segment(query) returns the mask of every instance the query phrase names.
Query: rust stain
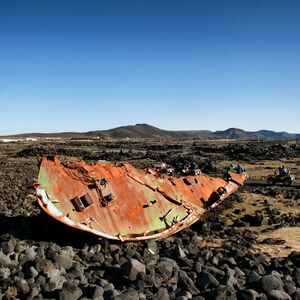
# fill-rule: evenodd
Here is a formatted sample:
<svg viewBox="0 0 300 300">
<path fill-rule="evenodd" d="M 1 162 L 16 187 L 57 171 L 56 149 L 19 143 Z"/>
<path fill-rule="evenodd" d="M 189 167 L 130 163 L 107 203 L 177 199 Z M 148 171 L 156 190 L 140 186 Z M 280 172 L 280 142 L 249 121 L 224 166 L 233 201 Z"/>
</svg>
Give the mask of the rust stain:
<svg viewBox="0 0 300 300">
<path fill-rule="evenodd" d="M 228 182 L 220 178 L 213 178 L 203 174 L 177 178 L 148 169 L 138 169 L 128 163 L 118 166 L 111 163 L 102 161 L 94 164 L 89 164 L 82 161 L 74 162 L 61 162 L 57 157 L 53 160 L 42 158 L 40 168 L 38 182 L 35 186 L 37 197 L 37 201 L 42 210 L 55 219 L 67 225 L 105 238 L 124 241 L 134 241 L 166 237 L 179 231 L 197 221 L 207 210 L 215 207 L 243 184 L 246 179 L 247 174 L 231 174 L 231 178 Z"/>
</svg>

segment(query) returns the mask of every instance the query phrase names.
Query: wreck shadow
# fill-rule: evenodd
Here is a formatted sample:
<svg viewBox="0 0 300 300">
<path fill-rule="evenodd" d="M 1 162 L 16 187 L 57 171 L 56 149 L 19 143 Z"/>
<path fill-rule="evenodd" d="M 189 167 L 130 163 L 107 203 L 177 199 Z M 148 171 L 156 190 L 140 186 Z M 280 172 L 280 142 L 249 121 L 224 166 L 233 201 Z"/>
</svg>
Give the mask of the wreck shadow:
<svg viewBox="0 0 300 300">
<path fill-rule="evenodd" d="M 86 244 L 93 245 L 99 243 L 99 239 L 90 234 L 79 231 L 64 225 L 42 213 L 32 216 L 17 216 L 9 217 L 0 212 L 0 235 L 10 235 L 17 239 L 24 240 L 31 240 L 35 242 L 53 242 L 61 246 L 70 246 L 78 248 L 82 248 Z"/>
</svg>

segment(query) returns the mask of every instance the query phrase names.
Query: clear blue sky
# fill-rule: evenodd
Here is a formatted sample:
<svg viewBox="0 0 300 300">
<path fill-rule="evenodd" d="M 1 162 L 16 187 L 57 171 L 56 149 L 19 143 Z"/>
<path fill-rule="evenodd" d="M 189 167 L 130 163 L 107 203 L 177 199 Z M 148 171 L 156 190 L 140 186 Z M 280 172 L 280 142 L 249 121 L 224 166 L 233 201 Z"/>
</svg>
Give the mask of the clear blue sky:
<svg viewBox="0 0 300 300">
<path fill-rule="evenodd" d="M 0 135 L 27 132 L 87 131 L 140 123 L 146 123 L 165 129 L 198 129 L 221 130 L 234 127 L 250 130 L 267 129 L 300 133 L 300 0 L 181 0 L 105 0 L 0 0 Z"/>
</svg>

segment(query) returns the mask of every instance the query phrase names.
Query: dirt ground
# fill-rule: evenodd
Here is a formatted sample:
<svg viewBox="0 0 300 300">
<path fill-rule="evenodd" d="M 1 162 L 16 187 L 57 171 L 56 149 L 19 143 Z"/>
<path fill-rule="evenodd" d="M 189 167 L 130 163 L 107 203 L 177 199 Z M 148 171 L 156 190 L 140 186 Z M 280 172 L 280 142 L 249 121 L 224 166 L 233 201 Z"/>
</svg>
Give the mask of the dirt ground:
<svg viewBox="0 0 300 300">
<path fill-rule="evenodd" d="M 153 141 L 149 140 L 99 141 L 83 141 L 62 140 L 56 141 L 5 143 L 0 143 L 0 214 L 7 217 L 26 216 L 34 216 L 40 213 L 39 209 L 34 204 L 34 190 L 32 186 L 36 180 L 38 172 L 38 157 L 46 155 L 57 155 L 64 159 L 82 159 L 92 162 L 103 159 L 116 162 L 128 161 L 139 167 L 149 167 L 165 162 L 171 165 L 179 161 L 192 161 L 197 162 L 203 172 L 213 176 L 222 176 L 226 167 L 231 163 L 235 164 L 240 163 L 245 167 L 249 176 L 249 182 L 237 193 L 237 197 L 230 198 L 230 207 L 225 207 L 218 217 L 220 221 L 224 219 L 224 226 L 234 228 L 240 232 L 249 231 L 256 235 L 259 246 L 254 247 L 253 251 L 262 251 L 274 256 L 279 255 L 287 255 L 294 250 L 299 251 L 300 231 L 299 225 L 300 219 L 300 191 L 299 187 L 300 177 L 300 144 L 296 142 L 271 142 L 205 141 L 198 140 L 182 141 Z M 296 178 L 296 182 L 292 187 L 274 186 L 266 186 L 266 175 L 273 173 L 281 164 L 285 164 Z M 203 241 L 203 245 L 219 246 L 227 239 L 219 236 L 213 237 L 214 241 Z M 256 224 L 249 216 L 259 215 L 261 220 Z M 279 242 L 270 245 L 266 244 L 267 238 L 271 238 Z"/>
<path fill-rule="evenodd" d="M 0 299 L 98 299 L 107 300 L 130 299 L 150 300 L 159 299 L 175 300 L 180 299 L 251 299 L 273 299 L 272 293 L 278 293 L 287 299 L 299 299 L 300 295 L 300 191 L 299 187 L 300 143 L 281 141 L 236 141 L 170 140 L 166 141 L 148 140 L 65 140 L 30 142 L 0 143 Z M 231 163 L 239 163 L 246 168 L 249 176 L 247 183 L 218 206 L 206 212 L 198 222 L 170 237 L 143 242 L 123 243 L 92 237 L 61 224 L 43 214 L 36 204 L 34 186 L 39 172 L 38 157 L 57 155 L 62 160 L 84 160 L 92 163 L 99 160 L 117 162 L 130 162 L 140 168 L 157 166 L 163 163 L 171 165 L 181 162 L 192 162 L 198 165 L 202 172 L 212 176 L 223 177 L 226 167 Z M 267 186 L 266 176 L 276 170 L 280 164 L 285 164 L 296 177 L 296 182 L 291 186 Z M 281 289 L 270 291 L 266 281 Z"/>
</svg>

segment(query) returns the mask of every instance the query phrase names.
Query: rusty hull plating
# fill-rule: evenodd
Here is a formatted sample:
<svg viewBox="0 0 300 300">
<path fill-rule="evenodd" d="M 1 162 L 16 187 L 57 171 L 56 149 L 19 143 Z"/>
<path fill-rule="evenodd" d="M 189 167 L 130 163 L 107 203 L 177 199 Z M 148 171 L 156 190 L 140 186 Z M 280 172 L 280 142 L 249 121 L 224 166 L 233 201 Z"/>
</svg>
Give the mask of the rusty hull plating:
<svg viewBox="0 0 300 300">
<path fill-rule="evenodd" d="M 213 208 L 241 186 L 246 179 L 246 174 L 231 174 L 231 180 L 227 182 L 220 178 L 212 178 L 204 174 L 177 178 L 157 173 L 150 169 L 145 170 L 136 168 L 128 163 L 118 166 L 109 162 L 101 161 L 94 164 L 89 164 L 82 161 L 63 163 L 57 157 L 52 160 L 43 157 L 41 162 L 38 180 L 36 187 L 37 201 L 42 210 L 55 219 L 67 225 L 80 230 L 91 233 L 99 237 L 123 241 L 135 241 L 166 237 L 179 231 L 189 226 L 198 220 L 206 210 Z"/>
</svg>

